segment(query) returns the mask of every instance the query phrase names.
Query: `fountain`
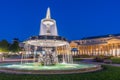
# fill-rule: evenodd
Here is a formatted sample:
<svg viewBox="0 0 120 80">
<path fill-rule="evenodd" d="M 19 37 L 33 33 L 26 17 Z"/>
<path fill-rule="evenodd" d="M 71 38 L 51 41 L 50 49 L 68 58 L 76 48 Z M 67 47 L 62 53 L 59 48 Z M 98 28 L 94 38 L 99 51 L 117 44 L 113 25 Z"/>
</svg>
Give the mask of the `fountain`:
<svg viewBox="0 0 120 80">
<path fill-rule="evenodd" d="M 23 55 L 22 53 L 21 63 L 8 64 L 4 64 L 0 65 L 0 71 L 3 72 L 18 73 L 35 74 L 61 74 L 76 73 L 87 72 L 91 71 L 95 71 L 100 69 L 102 68 L 98 65 L 86 64 L 73 64 L 73 61 L 71 51 L 70 53 L 71 49 L 70 46 L 68 42 L 64 37 L 60 36 L 58 36 L 57 28 L 56 25 L 56 21 L 53 19 L 51 19 L 50 10 L 50 8 L 48 8 L 47 11 L 46 18 L 42 19 L 41 21 L 40 30 L 40 34 L 37 36 L 31 36 L 28 40 L 24 41 L 25 46 L 24 44 L 25 53 Z M 61 55 L 62 55 L 62 60 L 58 58 L 59 54 L 58 49 L 60 47 L 65 49 Z M 31 58 L 31 60 L 27 59 L 30 58 Z"/>
<path fill-rule="evenodd" d="M 51 19 L 50 12 L 50 8 L 48 8 L 46 16 L 46 18 L 41 20 L 41 25 L 40 34 L 37 36 L 32 36 L 27 40 L 23 43 L 25 43 L 24 49 L 25 48 L 26 53 L 22 55 L 22 58 L 21 63 L 23 63 L 23 59 L 24 59 L 28 58 L 30 54 L 33 54 L 33 63 L 35 63 L 36 62 L 41 64 L 45 66 L 55 65 L 56 64 L 61 62 L 58 60 L 58 56 L 57 49 L 58 47 L 62 47 L 66 48 L 66 53 L 61 55 L 63 56 L 62 60 L 63 58 L 62 62 L 66 63 L 70 63 L 74 62 L 72 60 L 72 56 L 70 52 L 70 47 L 68 42 L 64 37 L 58 36 L 57 30 L 56 23 L 54 19 Z"/>
</svg>

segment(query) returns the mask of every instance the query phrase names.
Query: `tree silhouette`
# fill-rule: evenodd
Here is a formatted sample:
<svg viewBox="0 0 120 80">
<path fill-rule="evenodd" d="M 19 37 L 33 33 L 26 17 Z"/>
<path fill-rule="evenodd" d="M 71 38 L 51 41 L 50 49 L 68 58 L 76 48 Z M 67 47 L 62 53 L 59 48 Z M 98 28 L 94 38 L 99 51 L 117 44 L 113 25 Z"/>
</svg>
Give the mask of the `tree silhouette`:
<svg viewBox="0 0 120 80">
<path fill-rule="evenodd" d="M 10 46 L 9 50 L 12 52 L 19 52 L 20 50 L 19 43 L 19 39 L 15 38 L 14 37 L 13 42 Z"/>
<path fill-rule="evenodd" d="M 1 41 L 0 42 L 0 52 L 8 52 L 9 50 L 9 44 L 7 40 L 3 40 Z"/>
</svg>

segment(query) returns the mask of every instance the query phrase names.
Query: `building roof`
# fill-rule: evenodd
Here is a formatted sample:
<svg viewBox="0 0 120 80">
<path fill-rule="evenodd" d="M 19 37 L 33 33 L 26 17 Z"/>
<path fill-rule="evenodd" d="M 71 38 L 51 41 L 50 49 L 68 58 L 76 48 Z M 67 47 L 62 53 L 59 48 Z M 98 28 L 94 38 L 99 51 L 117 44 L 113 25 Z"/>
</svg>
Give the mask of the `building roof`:
<svg viewBox="0 0 120 80">
<path fill-rule="evenodd" d="M 120 36 L 120 34 L 109 34 L 107 35 L 98 36 L 86 37 L 81 39 L 81 40 L 90 39 L 103 38 L 111 37 L 116 36 Z"/>
</svg>

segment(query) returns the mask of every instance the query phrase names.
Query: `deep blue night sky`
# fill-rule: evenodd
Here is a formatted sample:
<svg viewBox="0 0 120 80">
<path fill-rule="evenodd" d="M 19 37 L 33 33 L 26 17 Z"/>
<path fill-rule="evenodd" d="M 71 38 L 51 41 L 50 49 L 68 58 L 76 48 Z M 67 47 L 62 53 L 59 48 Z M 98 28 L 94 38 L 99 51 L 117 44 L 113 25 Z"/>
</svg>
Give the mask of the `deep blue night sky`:
<svg viewBox="0 0 120 80">
<path fill-rule="evenodd" d="M 56 20 L 58 29 L 59 35 L 63 36 L 70 40 L 76 40 L 80 39 L 84 37 L 95 36 L 110 34 L 113 34 L 120 33 L 120 1 L 118 0 L 0 0 L 0 40 L 5 39 L 6 39 L 10 42 L 11 42 L 13 38 L 18 38 L 22 41 L 33 35 L 38 35 L 39 33 L 40 24 L 40 20 L 45 17 L 47 7 L 49 7 L 51 8 L 51 12 L 52 18 Z"/>
</svg>

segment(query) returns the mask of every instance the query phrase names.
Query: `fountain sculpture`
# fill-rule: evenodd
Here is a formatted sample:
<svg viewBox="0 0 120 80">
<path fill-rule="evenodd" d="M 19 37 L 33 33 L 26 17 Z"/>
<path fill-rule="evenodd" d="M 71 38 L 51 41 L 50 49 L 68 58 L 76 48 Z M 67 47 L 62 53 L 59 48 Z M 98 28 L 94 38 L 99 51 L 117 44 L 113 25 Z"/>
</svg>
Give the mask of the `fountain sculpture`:
<svg viewBox="0 0 120 80">
<path fill-rule="evenodd" d="M 40 28 L 40 32 L 39 36 L 33 36 L 29 38 L 29 39 L 24 42 L 25 44 L 25 48 L 26 52 L 22 57 L 22 59 L 26 59 L 25 58 L 29 57 L 30 54 L 33 54 L 34 58 L 33 56 L 34 60 L 33 58 L 34 61 L 32 62 L 38 62 L 45 66 L 53 65 L 61 62 L 59 61 L 58 57 L 57 48 L 60 47 L 65 47 L 66 49 L 66 53 L 62 54 L 63 58 L 62 56 L 62 62 L 67 63 L 72 63 L 72 56 L 70 52 L 70 47 L 68 42 L 64 37 L 58 36 L 57 28 L 56 25 L 56 21 L 53 19 L 51 19 L 50 10 L 50 8 L 48 8 L 47 11 L 46 18 L 42 19 L 41 22 Z M 23 63 L 23 61 L 21 60 L 22 62 L 20 63 Z"/>
</svg>

